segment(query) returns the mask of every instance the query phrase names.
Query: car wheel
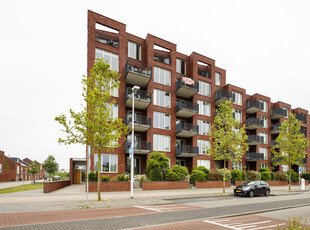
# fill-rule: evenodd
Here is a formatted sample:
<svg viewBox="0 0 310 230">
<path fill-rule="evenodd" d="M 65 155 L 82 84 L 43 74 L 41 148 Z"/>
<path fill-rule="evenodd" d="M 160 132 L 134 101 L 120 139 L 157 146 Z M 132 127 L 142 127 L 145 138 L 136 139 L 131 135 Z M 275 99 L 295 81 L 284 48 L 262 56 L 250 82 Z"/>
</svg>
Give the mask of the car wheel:
<svg viewBox="0 0 310 230">
<path fill-rule="evenodd" d="M 249 196 L 251 198 L 255 197 L 254 196 L 254 192 L 252 191 L 250 191 Z"/>
<path fill-rule="evenodd" d="M 270 194 L 270 191 L 268 190 L 266 190 L 265 195 L 267 198 Z"/>
</svg>

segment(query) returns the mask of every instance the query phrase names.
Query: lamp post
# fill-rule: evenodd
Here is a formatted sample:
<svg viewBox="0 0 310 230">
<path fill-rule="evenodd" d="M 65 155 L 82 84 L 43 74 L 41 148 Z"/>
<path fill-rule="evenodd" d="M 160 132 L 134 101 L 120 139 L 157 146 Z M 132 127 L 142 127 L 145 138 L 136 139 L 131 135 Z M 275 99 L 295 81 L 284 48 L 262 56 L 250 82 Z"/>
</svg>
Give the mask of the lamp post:
<svg viewBox="0 0 310 230">
<path fill-rule="evenodd" d="M 133 183 L 134 165 L 134 123 L 135 119 L 134 106 L 135 93 L 139 90 L 140 90 L 140 87 L 138 86 L 134 86 L 132 89 L 132 133 L 131 148 L 132 148 L 129 152 L 133 151 L 130 153 L 131 159 L 131 199 L 133 199 Z"/>
</svg>

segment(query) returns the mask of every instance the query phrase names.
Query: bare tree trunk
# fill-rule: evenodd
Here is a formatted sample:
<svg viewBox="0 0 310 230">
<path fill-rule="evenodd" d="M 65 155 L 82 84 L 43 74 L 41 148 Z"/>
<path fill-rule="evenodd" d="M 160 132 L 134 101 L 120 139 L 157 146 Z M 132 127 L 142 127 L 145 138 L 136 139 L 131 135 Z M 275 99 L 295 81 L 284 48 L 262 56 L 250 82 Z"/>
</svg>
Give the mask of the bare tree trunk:
<svg viewBox="0 0 310 230">
<path fill-rule="evenodd" d="M 289 191 L 291 191 L 291 164 L 289 161 Z"/>
<path fill-rule="evenodd" d="M 289 191 L 291 191 L 291 154 L 290 150 L 292 149 L 289 148 L 288 157 L 289 173 Z M 290 130 L 291 124 L 291 120 L 289 117 L 289 125 L 288 129 L 289 141 L 289 146 L 290 146 L 291 139 L 290 138 Z"/>
<path fill-rule="evenodd" d="M 97 179 L 97 185 L 98 189 L 97 187 L 98 195 L 98 201 L 101 201 L 100 185 L 101 180 L 100 176 L 101 166 L 101 154 L 99 149 L 98 154 L 98 164 Z"/>
<path fill-rule="evenodd" d="M 225 186 L 226 172 L 226 160 L 224 160 L 224 169 L 223 182 L 223 194 L 225 194 Z"/>
</svg>

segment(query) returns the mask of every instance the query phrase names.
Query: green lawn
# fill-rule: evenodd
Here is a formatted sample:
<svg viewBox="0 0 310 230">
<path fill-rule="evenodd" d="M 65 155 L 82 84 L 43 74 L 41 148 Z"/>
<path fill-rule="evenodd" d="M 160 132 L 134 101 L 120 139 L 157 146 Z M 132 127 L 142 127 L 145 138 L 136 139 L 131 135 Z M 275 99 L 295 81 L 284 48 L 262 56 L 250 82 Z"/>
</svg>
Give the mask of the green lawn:
<svg viewBox="0 0 310 230">
<path fill-rule="evenodd" d="M 43 189 L 43 184 L 26 184 L 28 185 L 23 185 L 15 187 L 8 188 L 2 189 L 0 189 L 0 194 L 9 193 L 11 193 L 23 191 L 32 190 Z"/>
</svg>

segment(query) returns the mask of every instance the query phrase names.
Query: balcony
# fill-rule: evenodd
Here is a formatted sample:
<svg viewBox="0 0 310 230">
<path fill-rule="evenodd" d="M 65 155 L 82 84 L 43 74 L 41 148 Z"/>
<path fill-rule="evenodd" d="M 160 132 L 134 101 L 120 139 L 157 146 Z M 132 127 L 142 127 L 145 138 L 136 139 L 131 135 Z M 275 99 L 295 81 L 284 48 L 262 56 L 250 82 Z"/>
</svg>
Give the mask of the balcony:
<svg viewBox="0 0 310 230">
<path fill-rule="evenodd" d="M 258 102 L 260 101 L 254 100 L 253 99 L 251 100 L 246 101 L 246 113 L 251 114 L 258 112 L 262 110 L 263 110 L 263 103 Z"/>
<path fill-rule="evenodd" d="M 218 90 L 220 91 L 216 91 L 215 94 L 215 105 L 218 105 L 222 103 L 225 103 L 225 101 L 230 100 L 232 100 L 232 93 L 225 90 Z"/>
<path fill-rule="evenodd" d="M 274 155 L 272 153 L 271 158 L 271 163 L 280 163 L 278 162 L 282 161 L 283 157 L 279 157 L 278 159 L 274 159 Z"/>
<path fill-rule="evenodd" d="M 170 57 L 164 57 L 156 55 L 154 55 L 154 60 L 165 64 L 170 65 L 171 61 Z"/>
<path fill-rule="evenodd" d="M 116 48 L 119 48 L 119 42 L 118 38 L 114 37 L 110 35 L 100 31 L 96 31 L 96 41 L 100 42 L 101 43 L 108 44 L 106 45 L 112 46 Z"/>
<path fill-rule="evenodd" d="M 264 160 L 264 154 L 262 153 L 251 152 L 247 152 L 246 155 L 246 161 L 260 161 Z"/>
<path fill-rule="evenodd" d="M 151 103 L 151 93 L 147 93 L 149 92 L 143 90 L 139 90 L 136 94 L 135 92 L 135 108 L 140 109 L 146 109 Z M 132 90 L 131 88 L 127 88 L 126 91 L 126 106 L 128 107 L 132 107 Z"/>
<path fill-rule="evenodd" d="M 255 135 L 249 135 L 248 138 L 247 142 L 249 146 L 250 145 L 254 145 L 263 144 L 264 142 L 264 137 Z"/>
<path fill-rule="evenodd" d="M 258 128 L 262 128 L 264 124 L 264 120 L 257 118 L 254 117 L 246 119 L 246 129 L 251 130 L 257 129 Z"/>
<path fill-rule="evenodd" d="M 271 119 L 276 119 L 283 118 L 287 116 L 287 110 L 278 107 L 276 108 L 271 109 Z"/>
<path fill-rule="evenodd" d="M 278 141 L 277 143 L 276 140 L 271 140 L 270 146 L 271 145 L 272 147 L 276 147 L 274 146 L 278 145 Z"/>
<path fill-rule="evenodd" d="M 281 130 L 280 129 L 281 125 L 282 124 L 278 123 L 270 126 L 272 127 L 270 128 L 271 132 L 269 133 L 274 134 L 279 134 Z"/>
<path fill-rule="evenodd" d="M 198 126 L 193 126 L 193 124 L 186 123 L 180 122 L 180 123 L 176 125 L 176 136 L 179 137 L 183 137 L 187 138 L 192 137 L 198 134 Z"/>
<path fill-rule="evenodd" d="M 195 104 L 191 102 L 182 100 L 178 100 L 176 104 L 176 116 L 188 118 L 192 117 L 196 114 L 198 113 L 198 104 Z"/>
<path fill-rule="evenodd" d="M 307 122 L 307 116 L 304 114 L 296 114 L 296 118 L 300 121 L 306 124 Z"/>
<path fill-rule="evenodd" d="M 196 147 L 188 145 L 182 145 L 180 146 L 176 146 L 176 156 L 179 157 L 190 157 L 197 156 L 199 155 L 199 151 L 198 147 Z"/>
<path fill-rule="evenodd" d="M 151 118 L 147 118 L 146 116 L 142 116 L 142 115 L 137 114 L 135 115 L 134 130 L 137 131 L 142 132 L 146 132 L 150 127 L 151 129 Z M 132 126 L 132 114 L 126 114 L 125 119 L 125 124 L 128 125 L 130 130 Z"/>
<path fill-rule="evenodd" d="M 143 87 L 146 87 L 148 83 L 151 79 L 152 75 L 152 68 L 147 67 L 140 65 L 140 66 L 132 64 L 128 62 L 126 64 L 126 83 Z"/>
<path fill-rule="evenodd" d="M 208 78 L 212 78 L 211 77 L 210 71 L 204 70 L 202 70 L 198 68 L 198 75 Z"/>
<path fill-rule="evenodd" d="M 176 87 L 177 91 L 176 90 L 177 95 L 185 98 L 190 98 L 194 96 L 199 90 L 199 86 L 198 82 L 196 82 L 190 78 L 184 77 L 183 76 L 179 78 L 176 83 Z"/>
<path fill-rule="evenodd" d="M 302 135 L 303 133 L 306 138 L 307 136 L 307 129 L 303 127 L 301 127 L 300 132 Z"/>
<path fill-rule="evenodd" d="M 151 142 L 147 143 L 146 141 L 139 141 L 134 143 L 135 147 L 134 145 L 134 154 L 146 154 L 151 152 Z M 128 142 L 126 139 L 125 144 L 125 152 L 128 153 L 129 153 L 129 149 L 131 145 L 131 142 Z"/>
</svg>

